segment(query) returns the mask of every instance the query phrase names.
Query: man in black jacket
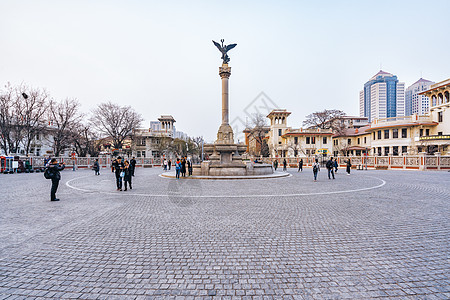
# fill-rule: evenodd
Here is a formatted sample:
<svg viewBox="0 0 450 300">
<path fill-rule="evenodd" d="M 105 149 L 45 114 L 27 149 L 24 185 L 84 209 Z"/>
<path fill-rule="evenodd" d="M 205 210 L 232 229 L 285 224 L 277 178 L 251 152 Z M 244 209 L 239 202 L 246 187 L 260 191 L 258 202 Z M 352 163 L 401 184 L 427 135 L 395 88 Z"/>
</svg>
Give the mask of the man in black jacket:
<svg viewBox="0 0 450 300">
<path fill-rule="evenodd" d="M 65 164 L 63 163 L 62 165 L 58 164 L 56 158 L 52 158 L 50 162 L 48 168 L 51 175 L 52 184 L 51 191 L 51 201 L 58 201 L 61 199 L 56 198 L 56 192 L 58 188 L 59 182 L 61 178 L 61 176 L 60 171 L 64 169 L 65 168 Z"/>
<path fill-rule="evenodd" d="M 121 172 L 124 171 L 124 162 L 123 164 L 122 159 L 119 155 L 116 160 L 114 160 L 111 167 L 113 173 L 114 172 L 115 172 L 116 182 L 117 187 L 117 191 L 122 191 L 122 179 Z"/>
<path fill-rule="evenodd" d="M 130 168 L 131 166 L 130 170 L 131 176 L 134 176 L 135 169 L 136 163 L 135 157 L 132 157 L 131 161 L 130 159 Z"/>
<path fill-rule="evenodd" d="M 331 174 L 333 179 L 335 179 L 334 172 L 334 166 L 333 157 L 331 157 L 326 163 L 326 167 L 328 171 L 328 178 L 331 179 L 330 174 Z"/>
</svg>

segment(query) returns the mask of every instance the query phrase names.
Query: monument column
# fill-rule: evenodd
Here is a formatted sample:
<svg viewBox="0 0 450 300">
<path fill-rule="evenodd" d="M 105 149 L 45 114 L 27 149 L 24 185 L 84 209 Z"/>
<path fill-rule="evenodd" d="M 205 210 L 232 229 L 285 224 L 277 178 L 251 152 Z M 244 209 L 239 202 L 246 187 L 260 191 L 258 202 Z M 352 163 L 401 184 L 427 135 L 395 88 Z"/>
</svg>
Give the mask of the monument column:
<svg viewBox="0 0 450 300">
<path fill-rule="evenodd" d="M 222 80 L 222 125 L 228 125 L 229 123 L 229 102 L 228 81 L 231 74 L 231 67 L 228 67 L 228 64 L 223 64 L 222 67 L 219 67 L 219 74 Z"/>
</svg>

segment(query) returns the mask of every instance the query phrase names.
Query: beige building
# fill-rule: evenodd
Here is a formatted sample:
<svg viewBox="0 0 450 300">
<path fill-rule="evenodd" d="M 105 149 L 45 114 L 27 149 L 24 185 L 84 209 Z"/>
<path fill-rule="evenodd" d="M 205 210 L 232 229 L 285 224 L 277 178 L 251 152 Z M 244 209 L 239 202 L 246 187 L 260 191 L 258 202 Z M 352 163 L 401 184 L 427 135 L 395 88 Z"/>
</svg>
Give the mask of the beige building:
<svg viewBox="0 0 450 300">
<path fill-rule="evenodd" d="M 133 154 L 133 156 L 140 157 L 159 158 L 169 153 L 164 153 L 168 150 L 165 146 L 165 142 L 169 140 L 173 140 L 175 132 L 174 122 L 176 122 L 174 118 L 170 115 L 162 115 L 158 120 L 158 122 L 151 122 L 151 125 L 149 129 L 137 129 L 134 134 L 134 138 L 131 146 Z"/>
<path fill-rule="evenodd" d="M 366 154 L 370 155 L 371 145 L 371 134 L 367 131 L 371 126 L 365 126 L 363 127 L 352 127 L 342 130 L 342 132 L 334 134 L 332 142 L 333 144 L 333 156 L 360 156 Z"/>
<path fill-rule="evenodd" d="M 285 109 L 277 109 L 271 111 L 267 117 L 270 119 L 270 130 L 266 137 L 269 148 L 269 152 L 272 157 L 306 157 L 318 154 L 330 154 L 332 149 L 332 134 L 331 130 L 321 129 L 302 129 L 304 128 L 294 129 L 287 126 L 287 119 L 290 114 L 292 114 Z"/>
</svg>

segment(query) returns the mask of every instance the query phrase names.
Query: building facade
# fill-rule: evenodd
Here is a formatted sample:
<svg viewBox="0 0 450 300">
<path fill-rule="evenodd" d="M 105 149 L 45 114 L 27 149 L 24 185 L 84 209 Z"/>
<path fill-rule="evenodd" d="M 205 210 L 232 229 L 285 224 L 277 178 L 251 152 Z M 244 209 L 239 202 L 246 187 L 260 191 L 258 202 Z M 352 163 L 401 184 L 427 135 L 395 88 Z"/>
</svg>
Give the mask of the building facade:
<svg viewBox="0 0 450 300">
<path fill-rule="evenodd" d="M 305 129 L 301 128 L 295 129 L 287 126 L 287 118 L 291 113 L 284 109 L 277 109 L 271 111 L 267 117 L 270 119 L 270 125 L 268 134 L 266 136 L 267 142 L 269 149 L 270 156 L 275 157 L 304 157 L 313 156 L 317 154 L 330 154 L 332 149 L 332 134 L 331 130 L 325 129 Z"/>
<path fill-rule="evenodd" d="M 360 93 L 360 117 L 367 117 L 369 121 L 376 119 L 403 116 L 405 115 L 405 93 L 404 89 L 405 87 L 404 83 L 398 81 L 397 76 L 381 70 L 368 81 L 364 85 L 364 89 Z"/>
<path fill-rule="evenodd" d="M 167 150 L 166 143 L 174 139 L 176 132 L 174 124 L 176 122 L 172 115 L 163 115 L 156 121 L 151 121 L 149 129 L 138 129 L 135 131 L 133 140 L 131 145 L 132 155 L 138 157 L 159 158 L 165 155 Z"/>
<path fill-rule="evenodd" d="M 405 115 L 407 116 L 415 114 L 420 115 L 424 115 L 429 113 L 430 101 L 428 97 L 423 94 L 418 94 L 429 89 L 429 88 L 434 82 L 421 78 L 406 89 L 405 94 Z"/>
</svg>

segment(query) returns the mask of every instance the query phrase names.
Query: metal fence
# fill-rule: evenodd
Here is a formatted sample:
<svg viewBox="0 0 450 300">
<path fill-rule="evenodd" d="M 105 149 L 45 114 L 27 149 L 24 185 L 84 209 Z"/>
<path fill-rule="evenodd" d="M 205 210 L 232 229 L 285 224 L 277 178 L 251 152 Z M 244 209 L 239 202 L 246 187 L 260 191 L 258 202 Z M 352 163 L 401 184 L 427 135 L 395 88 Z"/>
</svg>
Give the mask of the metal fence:
<svg viewBox="0 0 450 300">
<path fill-rule="evenodd" d="M 361 169 L 369 168 L 372 169 L 405 169 L 428 170 L 450 170 L 450 156 L 417 155 L 413 156 L 358 156 L 346 157 L 340 156 L 336 158 L 338 162 L 339 167 L 345 167 L 348 159 L 351 161 L 352 168 Z M 307 167 L 312 165 L 316 158 L 315 157 L 295 158 L 289 158 L 272 157 L 268 158 L 261 158 L 264 163 L 273 163 L 276 159 L 281 166 L 285 158 L 289 167 L 298 167 L 299 160 L 303 158 L 303 166 Z M 325 164 L 327 158 L 318 157 L 320 163 Z"/>
</svg>

